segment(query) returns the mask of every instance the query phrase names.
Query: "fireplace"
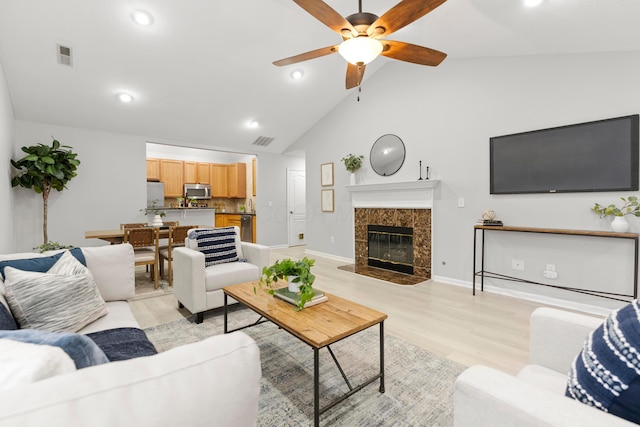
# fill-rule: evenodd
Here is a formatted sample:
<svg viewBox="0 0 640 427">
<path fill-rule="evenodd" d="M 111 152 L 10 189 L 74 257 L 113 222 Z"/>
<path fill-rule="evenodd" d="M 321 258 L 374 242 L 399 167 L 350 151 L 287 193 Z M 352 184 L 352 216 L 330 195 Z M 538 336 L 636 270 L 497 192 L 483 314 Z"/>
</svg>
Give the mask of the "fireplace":
<svg viewBox="0 0 640 427">
<path fill-rule="evenodd" d="M 402 227 L 375 225 L 369 224 L 367 228 L 368 232 L 368 255 L 367 262 L 369 266 L 376 267 L 399 272 L 413 275 L 413 228 L 409 227 Z"/>
<path fill-rule="evenodd" d="M 411 285 L 420 283 L 431 278 L 432 270 L 432 212 L 440 181 L 428 179 L 406 182 L 385 182 L 345 186 L 351 193 L 354 218 L 354 257 L 355 264 L 341 267 L 342 269 L 403 285 Z M 411 254 L 412 262 L 408 262 L 395 260 L 381 267 L 369 264 L 369 255 L 370 245 L 369 226 L 375 226 L 411 229 L 411 243 L 405 242 L 409 249 L 397 249 L 394 242 L 393 250 L 386 250 L 390 254 L 407 256 Z M 389 264 L 412 264 L 412 269 L 408 273 L 386 269 Z M 382 256 L 373 256 L 385 262 L 384 250 Z"/>
</svg>

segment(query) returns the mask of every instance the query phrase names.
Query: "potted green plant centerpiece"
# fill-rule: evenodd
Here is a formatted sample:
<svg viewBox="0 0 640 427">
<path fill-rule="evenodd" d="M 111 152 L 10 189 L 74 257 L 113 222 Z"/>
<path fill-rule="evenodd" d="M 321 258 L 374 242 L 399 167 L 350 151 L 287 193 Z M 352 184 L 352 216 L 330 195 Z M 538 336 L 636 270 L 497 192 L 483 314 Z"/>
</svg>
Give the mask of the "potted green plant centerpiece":
<svg viewBox="0 0 640 427">
<path fill-rule="evenodd" d="M 312 286 L 315 280 L 315 276 L 310 271 L 316 260 L 305 257 L 303 259 L 295 261 L 291 259 L 287 259 L 279 260 L 270 266 L 264 266 L 258 286 L 265 285 L 269 288 L 269 293 L 273 295 L 275 292 L 273 285 L 279 280 L 283 280 L 287 281 L 289 291 L 297 293 L 300 297 L 296 301 L 296 306 L 298 311 L 303 309 L 306 303 L 312 300 L 314 296 L 314 292 Z"/>
<path fill-rule="evenodd" d="M 591 210 L 602 218 L 609 216 L 615 217 L 611 224 L 612 230 L 616 232 L 625 232 L 629 229 L 629 224 L 624 218 L 625 215 L 633 215 L 640 218 L 640 204 L 636 196 L 629 196 L 628 198 L 620 197 L 623 203 L 622 206 L 618 207 L 614 204 L 606 206 L 595 203 Z"/>
<path fill-rule="evenodd" d="M 362 161 L 364 157 L 362 154 L 358 156 L 350 154 L 345 157 L 341 159 L 344 163 L 345 167 L 350 174 L 350 184 L 355 186 L 356 182 L 355 172 L 362 167 Z"/>
</svg>

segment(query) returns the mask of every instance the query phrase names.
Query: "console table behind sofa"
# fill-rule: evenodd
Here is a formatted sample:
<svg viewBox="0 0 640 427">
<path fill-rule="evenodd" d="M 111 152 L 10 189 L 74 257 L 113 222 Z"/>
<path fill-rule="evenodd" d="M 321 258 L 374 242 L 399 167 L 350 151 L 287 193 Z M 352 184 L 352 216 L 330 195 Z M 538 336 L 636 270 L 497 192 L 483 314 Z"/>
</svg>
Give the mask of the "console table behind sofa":
<svg viewBox="0 0 640 427">
<path fill-rule="evenodd" d="M 473 271 L 473 295 L 475 295 L 476 285 L 476 277 L 480 276 L 481 292 L 484 288 L 484 277 L 513 281 L 556 288 L 615 300 L 628 302 L 628 299 L 622 299 L 622 297 L 637 299 L 638 293 L 638 263 L 639 241 L 639 234 L 635 233 L 623 233 L 602 231 L 559 229 L 522 227 L 474 225 L 474 232 Z M 553 285 L 532 281 L 487 271 L 484 270 L 485 250 L 485 231 L 498 231 L 536 233 L 563 235 L 570 235 L 592 237 L 626 239 L 632 239 L 634 242 L 634 275 L 633 294 L 622 294 L 599 291 L 595 291 L 563 286 Z M 481 232 L 481 268 L 478 272 L 476 269 L 477 249 L 477 236 L 479 229 Z"/>
</svg>

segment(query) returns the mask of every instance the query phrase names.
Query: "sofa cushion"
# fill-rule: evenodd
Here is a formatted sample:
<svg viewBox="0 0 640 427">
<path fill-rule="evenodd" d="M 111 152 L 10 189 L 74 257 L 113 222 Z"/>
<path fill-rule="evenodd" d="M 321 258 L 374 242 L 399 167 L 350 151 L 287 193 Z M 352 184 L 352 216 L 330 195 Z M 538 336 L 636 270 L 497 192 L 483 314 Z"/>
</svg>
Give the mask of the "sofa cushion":
<svg viewBox="0 0 640 427">
<path fill-rule="evenodd" d="M 189 239 L 197 241 L 197 245 L 196 249 L 205 255 L 205 267 L 226 263 L 235 262 L 239 260 L 236 244 L 236 231 L 234 227 L 222 227 L 224 228 L 202 229 L 192 230 L 189 234 Z"/>
<path fill-rule="evenodd" d="M 14 330 L 18 329 L 18 327 L 13 316 L 8 308 L 4 303 L 0 302 L 0 330 Z"/>
<path fill-rule="evenodd" d="M 6 339 L 0 339 L 0 391 L 49 378 L 55 376 L 72 372 L 76 370 L 73 360 L 60 348 L 51 346 L 34 344 Z"/>
<path fill-rule="evenodd" d="M 25 271 L 42 272 L 46 272 L 62 257 L 64 253 L 71 253 L 79 262 L 86 266 L 86 261 L 80 248 L 73 248 L 75 249 L 57 251 L 52 254 L 45 254 L 46 256 L 38 256 L 34 257 L 32 253 L 30 258 L 24 258 L 12 259 L 0 261 L 0 274 L 4 280 L 5 278 L 4 269 L 8 266 Z"/>
<path fill-rule="evenodd" d="M 116 361 L 157 354 L 156 348 L 148 339 L 145 332 L 138 328 L 117 328 L 91 333 L 87 335 L 106 355 L 109 361 Z"/>
<path fill-rule="evenodd" d="M 6 267 L 5 293 L 12 313 L 21 328 L 38 329 L 54 332 L 76 332 L 84 326 L 107 313 L 106 304 L 99 294 L 94 280 L 89 271 L 70 255 L 67 251 L 50 270 L 54 273 L 43 273 L 23 271 L 10 267 Z M 74 275 L 55 274 L 58 270 L 63 273 L 82 272 Z"/>
<path fill-rule="evenodd" d="M 517 378 L 530 384 L 558 395 L 563 395 L 566 389 L 567 379 L 567 375 L 539 365 L 529 364 L 522 368 L 517 374 Z"/>
<path fill-rule="evenodd" d="M 205 268 L 205 287 L 206 291 L 214 291 L 233 284 L 259 280 L 260 275 L 260 271 L 257 265 L 244 262 L 233 262 L 231 263 L 221 264 Z"/>
<path fill-rule="evenodd" d="M 133 251 L 133 247 L 128 244 L 109 245 L 94 247 L 89 247 L 81 248 L 85 257 L 87 266 L 94 278 L 102 298 L 106 301 L 125 301 L 134 298 L 135 294 L 135 271 Z"/>
<path fill-rule="evenodd" d="M 0 331 L 0 339 L 4 339 L 46 346 L 60 347 L 73 361 L 76 369 L 81 369 L 87 367 L 109 362 L 104 352 L 88 337 L 83 335 L 72 333 L 58 333 L 29 329 L 23 329 L 12 331 Z"/>
<path fill-rule="evenodd" d="M 640 423 L 640 368 L 640 307 L 637 300 L 618 310 L 613 311 L 603 324 L 590 334 L 582 350 L 575 359 L 569 373 L 566 395 L 586 404 L 636 423 Z"/>
</svg>

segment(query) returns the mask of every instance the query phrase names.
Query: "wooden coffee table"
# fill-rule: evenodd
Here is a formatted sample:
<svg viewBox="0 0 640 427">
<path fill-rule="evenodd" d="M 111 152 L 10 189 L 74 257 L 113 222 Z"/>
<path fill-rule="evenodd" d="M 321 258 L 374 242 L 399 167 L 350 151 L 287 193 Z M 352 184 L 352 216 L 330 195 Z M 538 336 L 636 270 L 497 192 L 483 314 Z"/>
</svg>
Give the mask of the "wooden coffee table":
<svg viewBox="0 0 640 427">
<path fill-rule="evenodd" d="M 297 312 L 294 306 L 270 295 L 264 288 L 254 292 L 255 281 L 224 287 L 224 332 L 227 333 L 247 328 L 268 321 L 276 324 L 313 348 L 314 354 L 314 424 L 318 427 L 320 414 L 328 410 L 378 379 L 380 380 L 379 391 L 384 394 L 384 321 L 388 315 L 331 294 L 326 294 L 329 300 Z M 380 370 L 378 374 L 357 386 L 351 386 L 330 345 L 375 325 L 379 325 L 380 339 Z M 320 409 L 319 386 L 319 349 L 327 348 L 341 373 L 349 389 L 344 395 Z M 261 316 L 255 323 L 229 331 L 227 325 L 228 309 L 227 300 L 229 296 L 245 305 Z"/>
</svg>

